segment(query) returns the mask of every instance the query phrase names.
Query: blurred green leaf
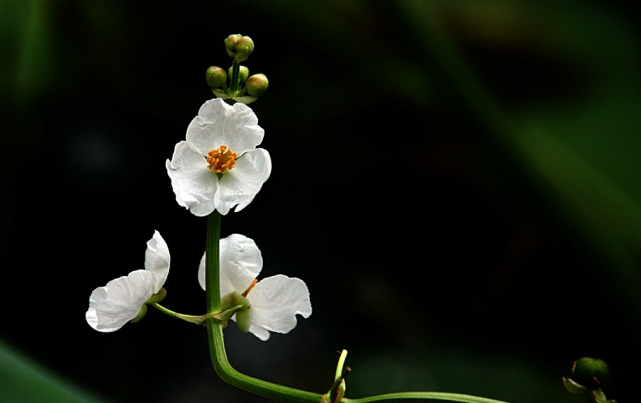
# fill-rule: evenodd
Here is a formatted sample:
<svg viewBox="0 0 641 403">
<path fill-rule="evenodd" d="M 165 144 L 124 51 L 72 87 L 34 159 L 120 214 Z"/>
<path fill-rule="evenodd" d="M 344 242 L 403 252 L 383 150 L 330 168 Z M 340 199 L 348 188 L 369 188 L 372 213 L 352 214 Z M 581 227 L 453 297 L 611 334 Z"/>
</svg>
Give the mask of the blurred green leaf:
<svg viewBox="0 0 641 403">
<path fill-rule="evenodd" d="M 6 71 L 8 74 L 3 78 L 11 88 L 10 94 L 15 94 L 17 100 L 22 103 L 30 100 L 37 94 L 50 88 L 57 75 L 57 64 L 54 58 L 54 41 L 53 28 L 51 24 L 51 13 L 53 2 L 38 0 L 31 0 L 20 2 L 2 2 L 3 15 L 0 19 L 5 27 L 6 33 L 14 40 L 10 41 L 3 41 L 2 46 L 7 47 L 9 57 L 3 62 L 8 63 Z"/>
<path fill-rule="evenodd" d="M 98 403 L 105 402 L 56 375 L 0 340 L 0 401 L 9 403 L 29 403 L 45 401 L 49 403 L 84 403 L 89 402 Z"/>
<path fill-rule="evenodd" d="M 543 20 L 552 16 L 562 24 L 553 24 L 557 33 L 546 32 L 544 46 L 554 43 L 554 35 L 559 35 L 552 51 L 571 54 L 579 66 L 572 72 L 586 71 L 586 94 L 568 106 L 552 101 L 541 107 L 518 108 L 499 102 L 491 91 L 492 83 L 484 81 L 446 25 L 442 2 L 404 0 L 396 2 L 399 11 L 408 22 L 408 28 L 422 50 L 425 62 L 435 59 L 441 67 L 441 72 L 462 99 L 464 107 L 486 130 L 488 137 L 484 140 L 494 146 L 498 154 L 531 188 L 533 193 L 586 247 L 586 252 L 601 260 L 603 287 L 618 291 L 616 305 L 633 307 L 634 316 L 628 318 L 633 330 L 641 317 L 641 300 L 637 290 L 641 280 L 639 268 L 641 235 L 641 161 L 638 156 L 641 151 L 641 138 L 638 134 L 641 124 L 638 110 L 641 100 L 632 42 L 624 24 L 606 9 L 595 4 L 574 6 L 569 2 L 541 3 L 536 6 Z M 484 1 L 485 6 L 514 6 L 509 2 Z M 597 301 L 603 289 L 592 290 Z M 557 48 L 560 40 L 566 47 Z M 520 1 L 519 6 L 530 3 Z M 450 7 L 447 12 L 457 12 Z"/>
</svg>

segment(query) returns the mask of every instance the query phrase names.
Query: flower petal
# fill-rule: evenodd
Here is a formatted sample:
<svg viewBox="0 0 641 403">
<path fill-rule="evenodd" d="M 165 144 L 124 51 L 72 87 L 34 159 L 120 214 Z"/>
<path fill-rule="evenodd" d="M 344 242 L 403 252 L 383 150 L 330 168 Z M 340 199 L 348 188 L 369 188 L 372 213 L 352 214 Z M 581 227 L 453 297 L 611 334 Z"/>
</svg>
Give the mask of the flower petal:
<svg viewBox="0 0 641 403">
<path fill-rule="evenodd" d="M 154 294 L 158 292 L 163 286 L 168 276 L 170 265 L 170 257 L 168 247 L 166 243 L 158 231 L 155 231 L 153 236 L 147 243 L 147 249 L 145 255 L 145 269 L 154 274 L 154 282 L 152 292 Z"/>
<path fill-rule="evenodd" d="M 214 199 L 216 208 L 221 214 L 225 215 L 232 207 L 236 205 L 235 212 L 239 212 L 248 205 L 249 205 L 261 188 L 264 182 L 269 178 L 272 168 L 270 155 L 265 149 L 258 149 L 246 153 L 236 160 L 236 166 L 230 170 L 221 178 L 218 191 Z"/>
<path fill-rule="evenodd" d="M 240 234 L 233 234 L 220 240 L 220 287 L 221 297 L 235 291 L 242 294 L 251 284 L 261 271 L 263 263 L 260 251 L 253 240 Z M 205 264 L 206 254 L 204 254 L 201 260 L 198 275 L 198 280 L 204 291 L 206 289 L 205 280 Z"/>
<path fill-rule="evenodd" d="M 119 329 L 137 316 L 142 306 L 151 297 L 156 275 L 150 271 L 144 270 L 136 270 L 125 276 L 110 281 L 106 286 L 97 288 L 92 293 L 89 300 L 89 307 L 86 313 L 86 319 L 89 325 L 96 330 L 103 332 L 112 332 Z"/>
<path fill-rule="evenodd" d="M 171 161 L 166 160 L 166 167 L 178 204 L 189 209 L 195 216 L 207 216 L 215 209 L 214 202 L 214 196 L 218 189 L 218 177 L 214 172 L 207 168 L 208 164 L 206 160 L 197 148 L 185 141 L 181 141 L 176 145 Z"/>
<path fill-rule="evenodd" d="M 264 131 L 258 124 L 258 118 L 250 107 L 241 103 L 230 105 L 221 99 L 216 98 L 207 101 L 202 105 L 196 117 L 192 120 L 187 129 L 186 140 L 200 150 L 202 155 L 206 156 L 209 151 L 225 145 L 232 151 L 240 155 L 254 148 L 262 142 L 264 135 Z"/>
<path fill-rule="evenodd" d="M 297 324 L 296 314 L 301 314 L 305 319 L 311 315 L 312 310 L 308 288 L 301 279 L 293 278 L 283 275 L 276 275 L 259 281 L 249 293 L 247 297 L 251 304 L 251 322 L 249 330 L 262 340 L 266 340 L 270 337 L 268 331 L 283 333 L 289 333 Z"/>
</svg>

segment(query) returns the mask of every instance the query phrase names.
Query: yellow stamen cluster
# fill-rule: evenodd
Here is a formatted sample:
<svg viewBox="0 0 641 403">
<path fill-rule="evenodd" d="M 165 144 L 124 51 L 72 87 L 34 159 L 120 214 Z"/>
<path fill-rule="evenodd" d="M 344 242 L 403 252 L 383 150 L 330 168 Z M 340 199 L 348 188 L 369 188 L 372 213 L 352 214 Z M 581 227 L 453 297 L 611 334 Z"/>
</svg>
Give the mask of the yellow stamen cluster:
<svg viewBox="0 0 641 403">
<path fill-rule="evenodd" d="M 207 162 L 209 163 L 208 168 L 217 174 L 224 174 L 228 170 L 233 168 L 236 162 L 237 154 L 228 149 L 226 145 L 221 145 L 218 149 L 214 149 L 208 152 L 208 157 L 206 157 Z"/>
<path fill-rule="evenodd" d="M 254 279 L 252 283 L 242 294 L 243 298 L 244 296 L 245 298 L 250 291 L 256 284 L 259 281 L 256 279 Z"/>
</svg>

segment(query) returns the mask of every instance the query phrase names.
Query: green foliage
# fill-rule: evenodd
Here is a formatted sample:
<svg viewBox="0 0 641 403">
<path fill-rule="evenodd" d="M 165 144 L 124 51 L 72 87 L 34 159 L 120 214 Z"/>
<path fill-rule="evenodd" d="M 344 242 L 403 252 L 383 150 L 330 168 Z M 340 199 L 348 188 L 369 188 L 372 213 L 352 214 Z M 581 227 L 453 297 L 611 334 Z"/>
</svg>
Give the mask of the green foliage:
<svg viewBox="0 0 641 403">
<path fill-rule="evenodd" d="M 0 401 L 15 403 L 29 403 L 43 401 L 50 403 L 104 403 L 106 402 L 56 374 L 0 340 Z"/>
</svg>

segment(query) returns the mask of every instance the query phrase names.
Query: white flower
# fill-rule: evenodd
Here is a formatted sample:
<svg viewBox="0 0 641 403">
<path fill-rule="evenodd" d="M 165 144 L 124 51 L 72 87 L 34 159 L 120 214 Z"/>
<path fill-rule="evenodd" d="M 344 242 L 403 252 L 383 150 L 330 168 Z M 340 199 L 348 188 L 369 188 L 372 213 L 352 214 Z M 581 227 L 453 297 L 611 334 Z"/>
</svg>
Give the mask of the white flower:
<svg viewBox="0 0 641 403">
<path fill-rule="evenodd" d="M 220 240 L 220 287 L 221 297 L 236 292 L 244 296 L 251 304 L 249 311 L 249 331 L 264 341 L 270 337 L 270 332 L 287 333 L 293 329 L 297 323 L 296 315 L 299 314 L 306 318 L 310 316 L 312 311 L 309 293 L 307 286 L 301 279 L 280 275 L 269 277 L 256 282 L 255 279 L 262 269 L 262 258 L 261 253 L 254 241 L 240 234 L 233 234 L 228 237 Z M 201 287 L 205 290 L 205 254 L 200 263 L 198 278 Z M 236 314 L 231 318 L 236 321 Z"/>
<path fill-rule="evenodd" d="M 103 287 L 96 288 L 92 293 L 89 300 L 89 307 L 86 313 L 86 319 L 90 326 L 96 330 L 103 332 L 114 332 L 136 317 L 145 303 L 162 288 L 168 275 L 170 263 L 170 257 L 167 244 L 156 230 L 154 235 L 147 243 L 147 249 L 145 255 L 145 269 L 132 271 L 129 275 L 112 280 Z"/>
<path fill-rule="evenodd" d="M 188 127 L 185 141 L 181 141 L 176 145 L 171 161 L 167 160 L 166 167 L 178 204 L 187 208 L 196 216 L 206 216 L 215 210 L 225 216 L 234 206 L 236 213 L 249 205 L 271 173 L 271 161 L 269 153 L 265 149 L 255 148 L 263 141 L 264 131 L 258 124 L 258 120 L 251 108 L 239 102 L 231 106 L 221 99 L 217 98 L 205 102 Z"/>
</svg>

